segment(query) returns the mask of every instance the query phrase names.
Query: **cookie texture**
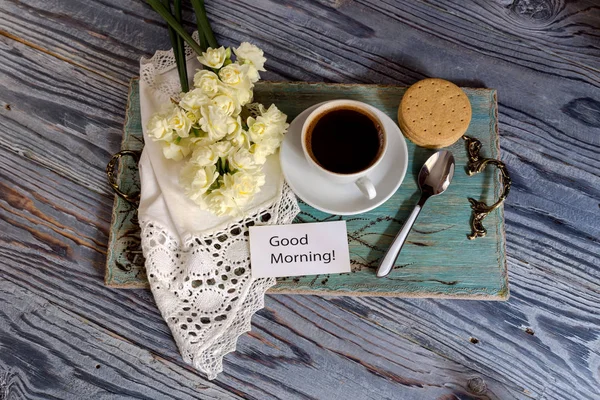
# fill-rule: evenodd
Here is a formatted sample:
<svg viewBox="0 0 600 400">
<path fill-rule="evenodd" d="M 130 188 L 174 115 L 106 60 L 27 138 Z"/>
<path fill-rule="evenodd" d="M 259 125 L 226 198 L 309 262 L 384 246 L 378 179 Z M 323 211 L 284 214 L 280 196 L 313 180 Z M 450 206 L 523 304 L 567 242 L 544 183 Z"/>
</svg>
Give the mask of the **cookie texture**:
<svg viewBox="0 0 600 400">
<path fill-rule="evenodd" d="M 406 137 L 418 146 L 429 148 L 440 148 L 447 147 L 453 144 L 466 132 L 472 117 L 472 111 L 470 102 L 465 93 L 459 87 L 452 83 L 441 79 L 431 78 L 417 82 L 407 89 L 401 101 L 398 111 L 398 120 L 400 128 Z"/>
</svg>

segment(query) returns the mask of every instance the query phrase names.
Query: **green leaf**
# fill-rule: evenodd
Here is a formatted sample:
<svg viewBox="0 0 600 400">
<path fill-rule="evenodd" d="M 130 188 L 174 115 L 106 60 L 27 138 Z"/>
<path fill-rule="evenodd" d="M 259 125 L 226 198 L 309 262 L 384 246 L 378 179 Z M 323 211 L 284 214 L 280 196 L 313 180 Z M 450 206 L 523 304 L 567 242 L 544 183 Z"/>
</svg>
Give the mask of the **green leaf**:
<svg viewBox="0 0 600 400">
<path fill-rule="evenodd" d="M 170 40 L 173 50 L 176 61 L 177 67 L 179 74 L 181 88 L 182 92 L 186 92 L 189 90 L 187 78 L 187 72 L 184 72 L 185 79 L 182 79 L 182 72 L 180 71 L 182 64 L 185 70 L 186 67 L 184 58 L 183 64 L 180 60 L 180 56 L 178 43 L 182 40 L 181 39 L 176 32 L 172 27 L 168 26 L 168 31 Z M 170 12 L 171 10 L 170 0 L 162 0 L 162 3 L 166 9 Z M 181 18 L 178 19 L 181 20 Z M 185 58 L 185 56 L 182 57 Z"/>
<path fill-rule="evenodd" d="M 218 44 L 211 29 L 204 5 L 204 0 L 191 0 L 192 5 L 194 9 L 196 15 L 197 23 L 199 30 L 199 36 L 204 36 L 208 44 L 208 47 L 217 48 Z"/>
<path fill-rule="evenodd" d="M 217 159 L 216 168 L 220 175 L 224 175 L 225 173 L 223 162 L 223 159 L 221 158 Z"/>
<path fill-rule="evenodd" d="M 213 191 L 217 189 L 221 186 L 221 183 L 219 179 L 218 179 L 208 188 L 207 193 L 208 194 Z"/>
<path fill-rule="evenodd" d="M 159 0 L 145 0 L 156 12 L 160 14 L 162 18 L 166 21 L 169 26 L 173 28 L 176 33 L 183 38 L 194 51 L 199 55 L 203 52 L 199 45 L 193 39 L 185 30 L 182 26 Z M 210 27 L 207 28 L 210 30 Z M 216 45 L 216 39 L 215 42 Z"/>
<path fill-rule="evenodd" d="M 174 143 L 178 145 L 181 141 L 182 139 L 182 137 L 178 136 L 174 141 Z"/>
<path fill-rule="evenodd" d="M 201 137 L 204 132 L 197 128 L 193 127 L 191 129 L 194 136 L 197 137 Z"/>
<path fill-rule="evenodd" d="M 200 47 L 204 53 L 208 47 L 208 41 L 204 33 L 204 31 L 202 27 L 202 22 L 203 20 L 199 15 L 197 10 L 201 9 L 200 8 L 196 3 L 196 1 L 192 0 L 191 1 L 192 5 L 194 9 L 195 10 L 197 27 L 198 35 L 200 43 Z"/>
<path fill-rule="evenodd" d="M 173 48 L 174 53 L 176 60 L 177 67 L 180 81 L 182 92 L 189 92 L 189 85 L 187 75 L 187 70 L 185 54 L 185 48 L 183 40 L 180 36 L 177 36 L 176 44 Z M 181 0 L 174 0 L 174 11 L 177 22 L 181 24 L 182 20 L 182 4 Z"/>
</svg>

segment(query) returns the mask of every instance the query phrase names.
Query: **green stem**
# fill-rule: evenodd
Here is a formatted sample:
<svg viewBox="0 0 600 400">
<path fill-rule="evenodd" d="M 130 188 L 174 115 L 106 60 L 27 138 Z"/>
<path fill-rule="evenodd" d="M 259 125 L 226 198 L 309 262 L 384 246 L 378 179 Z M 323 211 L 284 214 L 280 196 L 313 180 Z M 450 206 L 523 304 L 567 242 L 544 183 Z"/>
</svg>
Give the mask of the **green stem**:
<svg viewBox="0 0 600 400">
<path fill-rule="evenodd" d="M 218 44 L 210 26 L 210 23 L 207 17 L 206 11 L 204 5 L 204 0 L 191 0 L 191 2 L 195 11 L 197 21 L 199 37 L 200 37 L 201 43 L 203 43 L 203 37 L 208 42 L 208 46 L 212 48 L 217 48 Z M 201 47 L 205 48 L 204 46 Z"/>
<path fill-rule="evenodd" d="M 168 30 L 170 41 L 172 46 L 175 59 L 179 75 L 181 88 L 183 92 L 187 92 L 189 90 L 186 67 L 185 60 L 185 52 L 180 53 L 178 43 L 182 40 L 177 34 L 174 29 L 168 26 Z M 171 9 L 170 0 L 161 0 L 164 6 L 170 13 Z M 184 71 L 181 70 L 183 64 Z"/>
<path fill-rule="evenodd" d="M 208 47 L 208 43 L 205 35 L 204 34 L 202 27 L 202 21 L 199 15 L 200 5 L 199 5 L 197 0 L 191 0 L 192 5 L 194 9 L 196 15 L 196 19 L 198 35 L 200 42 L 200 46 L 203 50 L 204 52 Z"/>
<path fill-rule="evenodd" d="M 169 26 L 168 25 L 168 30 L 170 41 L 175 52 L 175 44 L 177 39 L 176 32 Z M 170 6 L 170 0 L 162 0 L 163 5 L 170 11 L 171 7 Z"/>
<path fill-rule="evenodd" d="M 168 25 L 172 27 L 180 37 L 184 39 L 193 50 L 199 55 L 203 52 L 199 45 L 193 39 L 185 30 L 182 26 L 174 17 L 163 5 L 159 0 L 146 0 L 147 3 L 166 21 Z M 210 38 L 209 41 L 210 44 Z"/>
<path fill-rule="evenodd" d="M 189 86 L 187 76 L 187 70 L 185 52 L 185 48 L 184 43 L 182 38 L 178 36 L 176 46 L 177 47 L 176 60 L 182 92 L 189 92 Z M 182 20 L 182 11 L 181 0 L 174 0 L 174 11 L 177 22 L 181 24 Z M 174 49 L 175 52 L 175 46 Z"/>
</svg>

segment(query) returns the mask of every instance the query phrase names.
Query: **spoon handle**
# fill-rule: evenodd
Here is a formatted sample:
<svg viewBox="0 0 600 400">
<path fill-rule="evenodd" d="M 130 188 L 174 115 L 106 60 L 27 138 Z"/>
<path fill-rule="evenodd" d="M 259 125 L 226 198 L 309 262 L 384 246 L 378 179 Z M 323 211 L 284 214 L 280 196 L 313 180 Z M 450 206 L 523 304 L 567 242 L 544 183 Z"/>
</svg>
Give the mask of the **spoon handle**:
<svg viewBox="0 0 600 400">
<path fill-rule="evenodd" d="M 395 263 L 412 227 L 416 220 L 427 198 L 423 195 L 396 236 L 386 254 L 380 263 L 377 272 L 377 277 L 384 277 L 390 273 Z"/>
</svg>

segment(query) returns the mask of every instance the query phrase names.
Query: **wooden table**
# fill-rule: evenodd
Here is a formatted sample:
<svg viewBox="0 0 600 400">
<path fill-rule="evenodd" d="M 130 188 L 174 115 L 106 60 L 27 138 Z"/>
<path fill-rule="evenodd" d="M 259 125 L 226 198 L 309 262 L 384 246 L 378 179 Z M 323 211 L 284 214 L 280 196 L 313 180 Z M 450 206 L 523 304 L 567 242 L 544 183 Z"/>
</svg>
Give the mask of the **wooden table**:
<svg viewBox="0 0 600 400">
<path fill-rule="evenodd" d="M 110 156 L 120 148 L 128 79 L 138 74 L 138 59 L 170 46 L 164 23 L 143 1 L 64 1 L 2 0 L 0 8 L 0 399 L 168 398 L 339 399 L 600 399 L 600 9 L 591 1 L 515 0 L 475 1 L 463 6 L 448 2 L 347 0 L 295 1 L 207 1 L 207 10 L 220 43 L 231 46 L 248 39 L 264 49 L 269 60 L 265 79 L 315 81 L 409 84 L 428 76 L 444 77 L 464 86 L 497 88 L 499 101 L 502 160 L 509 165 L 514 185 L 505 207 L 511 298 L 507 303 L 496 302 L 271 295 L 253 321 L 253 331 L 239 339 L 237 351 L 225 357 L 225 371 L 212 383 L 184 364 L 148 290 L 114 290 L 102 285 L 113 195 L 105 182 L 104 168 Z M 189 5 L 185 16 L 189 32 L 194 25 Z"/>
</svg>

